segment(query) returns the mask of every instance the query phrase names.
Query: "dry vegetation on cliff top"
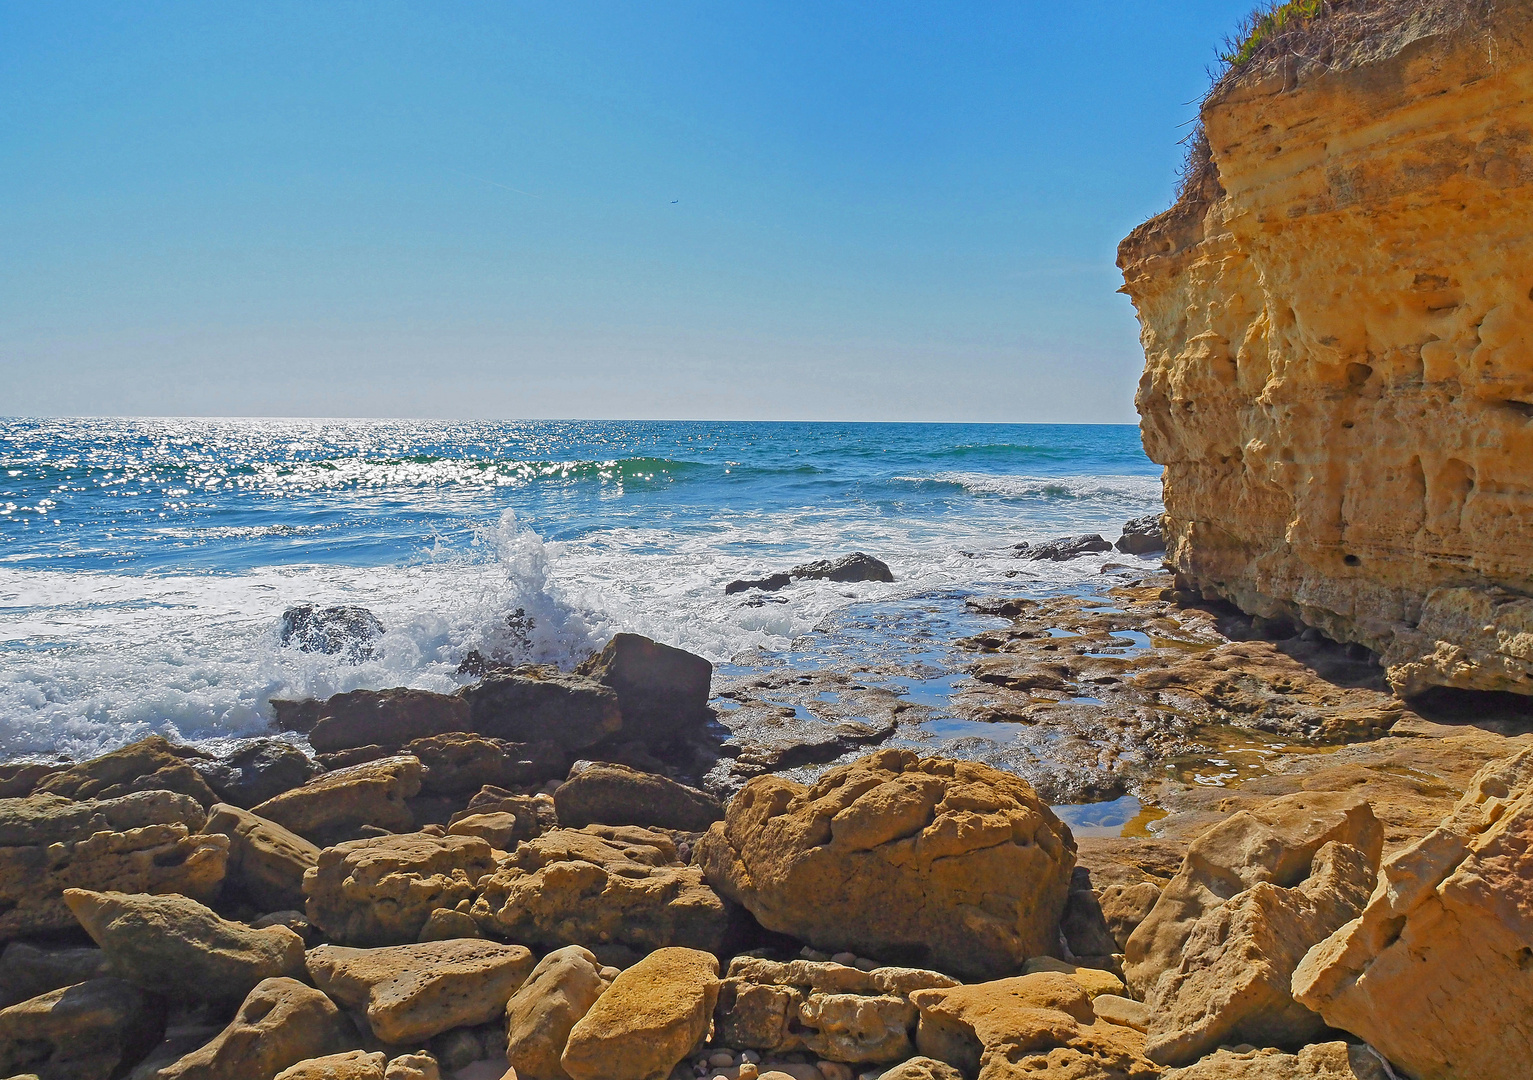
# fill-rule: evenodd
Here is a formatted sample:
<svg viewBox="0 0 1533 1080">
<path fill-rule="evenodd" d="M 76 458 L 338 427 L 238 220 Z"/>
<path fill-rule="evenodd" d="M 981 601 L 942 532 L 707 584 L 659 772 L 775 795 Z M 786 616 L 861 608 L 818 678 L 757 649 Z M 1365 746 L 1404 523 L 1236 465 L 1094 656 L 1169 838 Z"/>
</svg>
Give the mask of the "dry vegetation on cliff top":
<svg viewBox="0 0 1533 1080">
<path fill-rule="evenodd" d="M 1471 27 L 1490 27 L 1507 0 L 1290 0 L 1265 3 L 1249 14 L 1223 44 L 1203 105 L 1230 91 L 1236 84 L 1267 76 L 1281 76 L 1289 86 L 1316 75 L 1349 68 L 1397 51 L 1414 40 Z M 1195 196 L 1217 175 L 1201 119 L 1187 139 L 1188 153 L 1177 179 L 1176 202 Z"/>
</svg>

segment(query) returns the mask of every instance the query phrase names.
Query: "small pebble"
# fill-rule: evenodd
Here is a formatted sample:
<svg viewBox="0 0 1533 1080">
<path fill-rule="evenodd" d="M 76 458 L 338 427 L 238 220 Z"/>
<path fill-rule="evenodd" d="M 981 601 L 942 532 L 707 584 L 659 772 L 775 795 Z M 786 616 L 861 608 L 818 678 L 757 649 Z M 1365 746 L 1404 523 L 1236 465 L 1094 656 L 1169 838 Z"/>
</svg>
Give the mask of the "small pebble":
<svg viewBox="0 0 1533 1080">
<path fill-rule="evenodd" d="M 761 1055 L 756 1051 L 752 1049 L 747 1049 L 740 1052 L 740 1059 L 742 1063 L 748 1063 L 756 1065 L 760 1064 L 762 1060 Z"/>
<path fill-rule="evenodd" d="M 800 952 L 800 957 L 807 960 L 819 962 L 824 962 L 830 959 L 827 954 L 808 946 L 804 946 Z"/>
<path fill-rule="evenodd" d="M 878 961 L 863 957 L 858 957 L 852 965 L 865 972 L 870 972 L 882 966 Z"/>
<path fill-rule="evenodd" d="M 617 977 L 621 973 L 621 969 L 614 966 L 605 966 L 600 969 L 599 974 L 602 980 L 609 983 Z"/>
<path fill-rule="evenodd" d="M 711 1066 L 721 1068 L 726 1068 L 734 1065 L 735 1061 L 734 1054 L 729 1050 L 724 1049 L 711 1052 L 707 1059 L 707 1063 Z"/>
<path fill-rule="evenodd" d="M 850 1066 L 843 1063 L 827 1061 L 821 1061 L 817 1063 L 817 1067 L 824 1080 L 853 1080 L 854 1074 Z"/>
<path fill-rule="evenodd" d="M 855 965 L 857 958 L 855 954 L 850 952 L 839 952 L 831 956 L 831 961 L 835 963 L 847 966 L 851 966 Z"/>
</svg>

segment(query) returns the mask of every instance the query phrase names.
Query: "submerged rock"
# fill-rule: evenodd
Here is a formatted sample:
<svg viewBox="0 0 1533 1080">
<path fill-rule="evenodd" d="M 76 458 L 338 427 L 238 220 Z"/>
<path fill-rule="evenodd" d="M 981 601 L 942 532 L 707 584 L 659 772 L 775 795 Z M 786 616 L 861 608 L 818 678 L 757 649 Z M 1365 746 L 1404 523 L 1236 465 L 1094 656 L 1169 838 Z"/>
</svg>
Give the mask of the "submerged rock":
<svg viewBox="0 0 1533 1080">
<path fill-rule="evenodd" d="M 1381 869 L 1379 885 L 1361 915 L 1310 950 L 1293 975 L 1294 996 L 1331 1024 L 1362 1037 L 1413 1076 L 1436 1080 L 1509 1080 L 1526 1074 L 1533 1048 L 1533 930 L 1533 749 L 1485 766 L 1438 829 L 1388 858 Z"/>
<path fill-rule="evenodd" d="M 373 642 L 384 633 L 383 624 L 367 609 L 359 606 L 345 605 L 320 608 L 312 604 L 291 606 L 283 612 L 280 639 L 282 647 L 297 647 L 300 651 L 333 655 L 342 655 L 354 664 L 373 656 Z"/>
<path fill-rule="evenodd" d="M 725 821 L 714 825 L 699 844 L 697 859 L 716 889 L 745 906 L 765 928 L 796 936 L 820 948 L 900 959 L 970 978 L 1015 971 L 1028 958 L 1054 950 L 1076 850 L 1072 835 L 1023 779 L 977 763 L 919 757 L 911 751 L 889 749 L 828 771 L 810 788 L 773 776 L 752 779 L 731 801 Z"/>
</svg>

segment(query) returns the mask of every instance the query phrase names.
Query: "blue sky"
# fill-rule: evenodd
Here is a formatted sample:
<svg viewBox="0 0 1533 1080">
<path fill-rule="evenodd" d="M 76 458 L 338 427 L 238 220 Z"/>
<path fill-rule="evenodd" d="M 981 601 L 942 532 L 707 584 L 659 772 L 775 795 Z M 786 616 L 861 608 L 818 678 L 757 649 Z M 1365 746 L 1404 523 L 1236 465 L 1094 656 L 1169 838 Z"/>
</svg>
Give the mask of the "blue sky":
<svg viewBox="0 0 1533 1080">
<path fill-rule="evenodd" d="M 1183 136 L 1218 46 L 1248 2 L 925 3 L 46 3 L 0 0 L 0 413 L 922 420 L 1129 422 L 1142 354 L 1113 259 L 1122 234 L 1169 203 Z"/>
</svg>

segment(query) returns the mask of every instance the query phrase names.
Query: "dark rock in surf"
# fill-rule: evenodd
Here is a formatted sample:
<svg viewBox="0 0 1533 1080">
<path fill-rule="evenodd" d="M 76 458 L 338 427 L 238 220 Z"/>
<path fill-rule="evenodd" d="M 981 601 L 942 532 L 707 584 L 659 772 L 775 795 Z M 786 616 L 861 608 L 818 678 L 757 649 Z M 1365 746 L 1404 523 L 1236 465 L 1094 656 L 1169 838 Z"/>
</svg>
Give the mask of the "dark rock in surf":
<svg viewBox="0 0 1533 1080">
<path fill-rule="evenodd" d="M 1034 560 L 1066 561 L 1084 555 L 1113 550 L 1113 545 L 1097 534 L 1084 534 L 1075 536 L 1059 538 L 1033 546 L 1017 545 L 1019 557 Z"/>
<path fill-rule="evenodd" d="M 589 824 L 636 825 L 699 833 L 724 816 L 723 805 L 710 795 L 662 776 L 611 763 L 582 761 L 573 766 L 566 782 L 554 792 L 554 801 L 560 826 L 567 828 L 582 828 Z"/>
<path fill-rule="evenodd" d="M 282 732 L 308 733 L 320 717 L 324 702 L 319 699 L 281 699 L 273 698 L 268 700 L 273 714 L 272 729 Z"/>
<path fill-rule="evenodd" d="M 726 595 L 750 590 L 775 591 L 787 586 L 795 579 L 824 580 L 843 583 L 867 581 L 892 582 L 894 578 L 887 564 L 864 553 L 856 552 L 833 561 L 822 560 L 797 566 L 790 571 L 776 573 L 757 579 L 743 579 L 732 581 L 725 586 Z"/>
<path fill-rule="evenodd" d="M 1165 545 L 1161 523 L 1161 514 L 1157 513 L 1130 520 L 1124 524 L 1122 534 L 1115 546 L 1119 552 L 1136 555 L 1152 553 L 1165 550 Z"/>
<path fill-rule="evenodd" d="M 291 606 L 283 612 L 280 642 L 283 647 L 296 646 L 300 651 L 343 656 L 354 664 L 373 656 L 372 642 L 384 633 L 383 624 L 367 609 L 359 606 L 347 605 L 319 608 L 312 604 Z"/>
<path fill-rule="evenodd" d="M 467 705 L 469 714 L 461 729 L 512 742 L 525 743 L 551 741 L 568 753 L 584 749 L 618 732 L 625 725 L 616 690 L 583 673 L 540 678 L 518 675 L 495 675 L 459 690 L 455 696 Z"/>
</svg>

